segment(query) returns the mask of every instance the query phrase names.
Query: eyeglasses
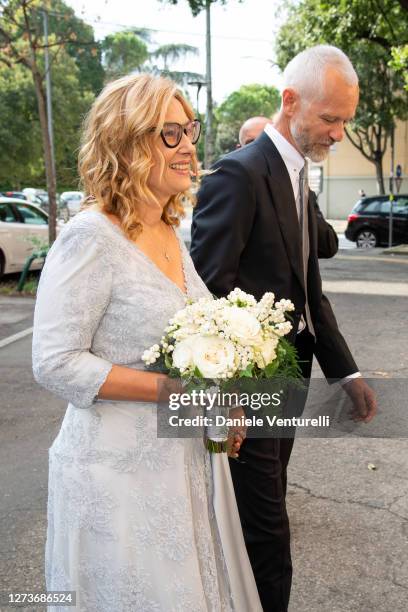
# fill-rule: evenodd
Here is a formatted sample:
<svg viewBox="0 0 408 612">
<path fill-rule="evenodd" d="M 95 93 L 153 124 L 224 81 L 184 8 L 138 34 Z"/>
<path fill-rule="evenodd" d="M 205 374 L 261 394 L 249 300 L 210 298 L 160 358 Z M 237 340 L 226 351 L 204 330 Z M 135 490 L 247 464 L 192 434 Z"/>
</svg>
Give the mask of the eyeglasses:
<svg viewBox="0 0 408 612">
<path fill-rule="evenodd" d="M 178 146 L 184 133 L 193 145 L 196 144 L 200 136 L 201 130 L 201 124 L 199 120 L 196 119 L 183 125 L 173 122 L 165 123 L 160 133 L 160 135 L 165 145 L 169 148 L 174 148 Z"/>
</svg>

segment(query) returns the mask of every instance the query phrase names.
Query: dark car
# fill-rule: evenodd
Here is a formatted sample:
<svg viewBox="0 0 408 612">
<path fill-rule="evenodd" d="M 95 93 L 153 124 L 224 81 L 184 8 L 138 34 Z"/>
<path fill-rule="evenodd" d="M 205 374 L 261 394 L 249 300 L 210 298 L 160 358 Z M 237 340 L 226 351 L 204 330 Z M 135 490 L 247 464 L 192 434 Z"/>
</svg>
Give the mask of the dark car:
<svg viewBox="0 0 408 612">
<path fill-rule="evenodd" d="M 357 202 L 348 218 L 348 224 L 345 233 L 345 237 L 351 241 L 356 242 L 358 248 L 370 248 L 383 245 L 388 246 L 389 234 L 389 225 L 390 203 L 388 194 L 379 196 L 365 197 Z M 408 195 L 400 195 L 394 196 L 393 209 L 393 245 L 399 244 L 408 243 Z"/>
</svg>

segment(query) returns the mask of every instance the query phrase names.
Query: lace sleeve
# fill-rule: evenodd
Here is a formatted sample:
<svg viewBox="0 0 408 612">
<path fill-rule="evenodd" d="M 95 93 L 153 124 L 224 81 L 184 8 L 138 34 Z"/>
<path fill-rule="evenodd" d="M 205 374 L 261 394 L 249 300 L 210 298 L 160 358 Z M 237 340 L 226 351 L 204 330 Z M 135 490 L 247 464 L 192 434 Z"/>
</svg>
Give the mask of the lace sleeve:
<svg viewBox="0 0 408 612">
<path fill-rule="evenodd" d="M 112 281 L 112 267 L 109 256 L 109 246 L 100 231 L 86 218 L 80 219 L 75 218 L 63 231 L 48 254 L 39 285 L 34 318 L 33 347 L 33 374 L 38 383 L 80 408 L 89 408 L 113 365 L 92 353 L 92 340 L 110 300 Z"/>
</svg>

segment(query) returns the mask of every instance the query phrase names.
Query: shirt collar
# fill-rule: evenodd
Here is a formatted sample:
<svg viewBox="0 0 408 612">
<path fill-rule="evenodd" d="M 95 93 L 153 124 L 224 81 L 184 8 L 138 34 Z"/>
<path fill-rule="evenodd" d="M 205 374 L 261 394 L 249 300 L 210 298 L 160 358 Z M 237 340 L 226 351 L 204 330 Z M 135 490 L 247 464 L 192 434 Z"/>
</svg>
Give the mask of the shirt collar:
<svg viewBox="0 0 408 612">
<path fill-rule="evenodd" d="M 264 131 L 271 139 L 278 151 L 287 167 L 299 173 L 305 164 L 305 158 L 287 141 L 285 137 L 272 126 L 272 124 L 266 124 Z"/>
</svg>

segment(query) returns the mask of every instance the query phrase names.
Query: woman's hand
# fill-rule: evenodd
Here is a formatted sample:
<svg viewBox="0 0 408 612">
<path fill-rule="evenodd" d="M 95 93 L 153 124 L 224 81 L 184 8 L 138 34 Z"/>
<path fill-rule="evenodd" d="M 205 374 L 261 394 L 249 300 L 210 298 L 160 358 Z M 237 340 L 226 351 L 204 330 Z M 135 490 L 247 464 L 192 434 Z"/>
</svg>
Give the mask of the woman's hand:
<svg viewBox="0 0 408 612">
<path fill-rule="evenodd" d="M 247 427 L 244 425 L 235 425 L 230 427 L 228 436 L 227 445 L 227 453 L 229 457 L 236 459 L 239 457 L 239 452 L 242 444 L 245 439 Z M 243 409 L 239 406 L 230 410 L 229 414 L 229 418 L 240 419 L 245 416 Z"/>
</svg>

